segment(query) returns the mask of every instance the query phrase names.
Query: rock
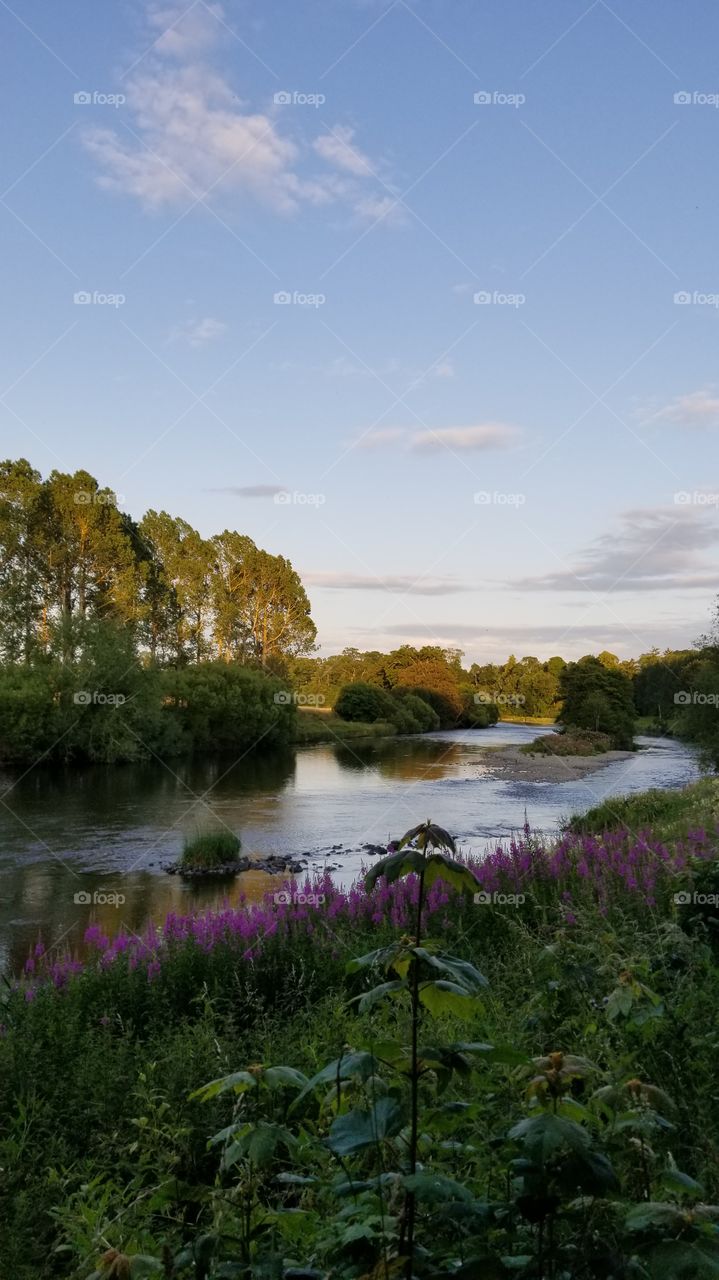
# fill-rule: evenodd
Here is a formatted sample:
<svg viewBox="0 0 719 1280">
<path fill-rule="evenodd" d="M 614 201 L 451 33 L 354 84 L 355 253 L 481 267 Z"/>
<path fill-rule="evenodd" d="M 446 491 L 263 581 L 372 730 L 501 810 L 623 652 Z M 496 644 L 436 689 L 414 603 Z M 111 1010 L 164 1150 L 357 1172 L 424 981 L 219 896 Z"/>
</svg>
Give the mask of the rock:
<svg viewBox="0 0 719 1280">
<path fill-rule="evenodd" d="M 387 851 L 385 847 L 381 845 L 367 843 L 362 846 L 363 852 L 366 852 L 373 856 L 384 856 Z"/>
</svg>

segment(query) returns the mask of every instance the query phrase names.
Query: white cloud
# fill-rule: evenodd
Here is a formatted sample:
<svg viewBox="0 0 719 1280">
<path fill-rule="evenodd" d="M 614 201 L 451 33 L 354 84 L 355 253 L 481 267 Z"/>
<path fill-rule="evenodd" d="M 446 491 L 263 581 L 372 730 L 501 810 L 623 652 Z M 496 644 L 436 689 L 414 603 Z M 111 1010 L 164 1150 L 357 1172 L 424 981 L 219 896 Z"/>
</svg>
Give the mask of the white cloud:
<svg viewBox="0 0 719 1280">
<path fill-rule="evenodd" d="M 364 187 L 375 167 L 354 143 L 354 130 L 338 124 L 334 134 L 324 135 L 313 144 L 300 133 L 312 125 L 310 115 L 276 108 L 255 110 L 238 96 L 235 85 L 211 66 L 213 46 L 228 40 L 222 6 L 199 3 L 186 13 L 171 6 L 153 5 L 147 14 L 149 30 L 156 37 L 138 59 L 122 87 L 126 97 L 121 124 L 116 128 L 99 125 L 84 132 L 84 144 L 99 166 L 98 183 L 104 188 L 137 198 L 148 209 L 191 204 L 193 199 L 241 194 L 286 215 L 304 206 L 340 202 L 362 219 L 376 217 L 372 200 L 385 201 Z M 318 156 L 340 172 L 312 172 L 308 163 Z"/>
<path fill-rule="evenodd" d="M 445 448 L 454 451 L 481 451 L 497 448 L 507 448 L 516 441 L 517 429 L 502 423 L 490 422 L 473 426 L 441 428 L 420 431 L 413 436 L 411 444 L 412 450 L 418 452 L 436 452 Z"/>
<path fill-rule="evenodd" d="M 719 426 L 719 397 L 706 388 L 676 397 L 666 405 L 650 415 L 647 422 L 668 422 L 682 426 L 715 428 Z"/>
<path fill-rule="evenodd" d="M 700 509 L 677 506 L 628 510 L 622 515 L 619 528 L 600 536 L 564 568 L 538 577 L 521 579 L 511 585 L 524 590 L 622 592 L 630 591 L 716 589 L 717 575 L 715 567 L 705 560 L 703 553 L 719 544 L 719 523 L 716 518 L 716 508 Z"/>
<path fill-rule="evenodd" d="M 355 131 L 349 127 L 337 125 L 328 133 L 317 138 L 313 145 L 316 152 L 327 162 L 354 175 L 364 177 L 373 176 L 373 168 L 367 156 L 365 156 L 354 141 Z"/>
<path fill-rule="evenodd" d="M 488 422 L 472 426 L 423 429 L 419 431 L 399 426 L 391 426 L 369 430 L 357 439 L 355 447 L 365 449 L 376 448 L 395 443 L 403 442 L 410 451 L 423 453 L 434 452 L 446 449 L 456 452 L 479 451 L 509 447 L 517 441 L 520 432 L 514 427 L 500 422 Z M 453 376 L 447 373 L 438 376 Z"/>
<path fill-rule="evenodd" d="M 201 348 L 222 336 L 227 331 L 227 325 L 223 322 L 212 317 L 206 317 L 196 321 L 190 321 L 174 329 L 170 337 L 171 341 L 180 340 L 184 341 L 194 348 Z"/>
<path fill-rule="evenodd" d="M 473 590 L 472 586 L 451 578 L 426 577 L 408 574 L 375 575 L 361 575 L 349 573 L 327 571 L 308 572 L 302 575 L 304 583 L 315 587 L 336 590 L 375 591 L 387 591 L 400 594 L 412 594 L 438 596 Z"/>
</svg>

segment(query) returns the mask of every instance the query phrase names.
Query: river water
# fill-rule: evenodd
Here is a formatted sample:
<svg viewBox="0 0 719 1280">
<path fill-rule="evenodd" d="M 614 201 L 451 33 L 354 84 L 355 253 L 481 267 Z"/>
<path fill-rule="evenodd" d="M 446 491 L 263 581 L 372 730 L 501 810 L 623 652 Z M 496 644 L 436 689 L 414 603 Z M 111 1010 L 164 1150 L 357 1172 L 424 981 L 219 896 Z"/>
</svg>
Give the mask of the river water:
<svg viewBox="0 0 719 1280">
<path fill-rule="evenodd" d="M 506 722 L 487 730 L 457 730 L 412 738 L 378 739 L 346 746 L 319 745 L 242 761 L 213 760 L 51 770 L 37 767 L 20 776 L 0 772 L 0 970 L 17 970 L 40 934 L 46 946 L 79 947 L 88 921 L 97 919 L 106 931 L 140 930 L 149 918 L 160 920 L 165 913 L 260 896 L 269 886 L 268 877 L 253 871 L 222 887 L 189 885 L 162 870 L 181 850 L 184 836 L 225 824 L 242 837 L 243 851 L 307 856 L 311 869 L 333 868 L 336 880 L 348 884 L 372 859 L 363 846 L 382 843 L 429 817 L 451 831 L 467 852 L 482 853 L 489 843 L 522 827 L 526 813 L 532 829 L 553 834 L 564 816 L 585 810 L 608 796 L 658 787 L 679 787 L 701 775 L 693 749 L 669 739 L 637 738 L 639 750 L 628 760 L 614 762 L 582 780 L 544 783 L 512 781 L 492 775 L 487 749 L 508 743 L 526 743 L 548 729 Z M 113 893 L 125 898 L 119 905 L 110 900 Z"/>
</svg>

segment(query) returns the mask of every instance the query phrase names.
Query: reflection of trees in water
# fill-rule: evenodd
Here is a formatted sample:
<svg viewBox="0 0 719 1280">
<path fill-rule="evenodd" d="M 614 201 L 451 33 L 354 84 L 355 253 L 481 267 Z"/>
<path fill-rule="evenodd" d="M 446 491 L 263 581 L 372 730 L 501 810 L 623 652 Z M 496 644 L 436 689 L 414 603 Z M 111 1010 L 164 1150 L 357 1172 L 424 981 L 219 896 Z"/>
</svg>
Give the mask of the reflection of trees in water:
<svg viewBox="0 0 719 1280">
<path fill-rule="evenodd" d="M 141 934 L 150 919 L 159 925 L 168 913 L 186 914 L 194 911 L 220 907 L 225 903 L 239 907 L 242 896 L 248 901 L 259 901 L 273 886 L 273 878 L 258 871 L 221 884 L 186 885 L 176 877 L 140 871 L 115 875 L 88 873 L 77 875 L 61 864 L 34 863 L 16 868 L 0 881 L 0 932 L 5 940 L 0 952 L 0 971 L 18 974 L 40 935 L 45 948 L 53 954 L 66 951 L 81 956 L 85 953 L 84 935 L 89 923 L 97 924 L 107 936 L 115 936 L 122 930 L 129 934 Z M 125 900 L 120 906 L 101 902 L 76 903 L 73 898 L 79 893 L 122 894 Z M 43 922 L 40 932 L 36 921 L 39 915 Z"/>
<path fill-rule="evenodd" d="M 373 768 L 383 777 L 404 781 L 435 780 L 443 778 L 456 769 L 463 759 L 464 748 L 461 743 L 423 739 L 398 740 L 394 737 L 358 745 L 338 746 L 333 749 L 335 758 L 339 766 L 347 770 L 359 772 Z"/>
</svg>

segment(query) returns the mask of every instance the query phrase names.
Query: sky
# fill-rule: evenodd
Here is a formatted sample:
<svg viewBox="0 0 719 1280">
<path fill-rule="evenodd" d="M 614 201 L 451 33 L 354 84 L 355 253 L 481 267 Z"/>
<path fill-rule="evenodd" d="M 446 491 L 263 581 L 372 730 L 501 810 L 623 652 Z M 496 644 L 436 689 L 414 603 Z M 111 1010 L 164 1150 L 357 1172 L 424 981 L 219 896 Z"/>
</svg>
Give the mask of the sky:
<svg viewBox="0 0 719 1280">
<path fill-rule="evenodd" d="M 293 563 L 309 592 L 321 653 L 427 643 L 459 646 L 469 662 L 611 650 L 625 658 L 658 647 L 688 647 L 710 623 L 719 543 L 719 261 L 716 253 L 719 119 L 719 8 L 708 0 L 552 0 L 266 0 L 73 2 L 0 0 L 0 40 L 4 54 L 0 253 L 5 304 L 0 319 L 0 427 L 3 457 L 27 457 L 43 474 L 87 468 L 136 519 L 149 507 L 183 516 L 204 535 L 235 528 Z"/>
</svg>

